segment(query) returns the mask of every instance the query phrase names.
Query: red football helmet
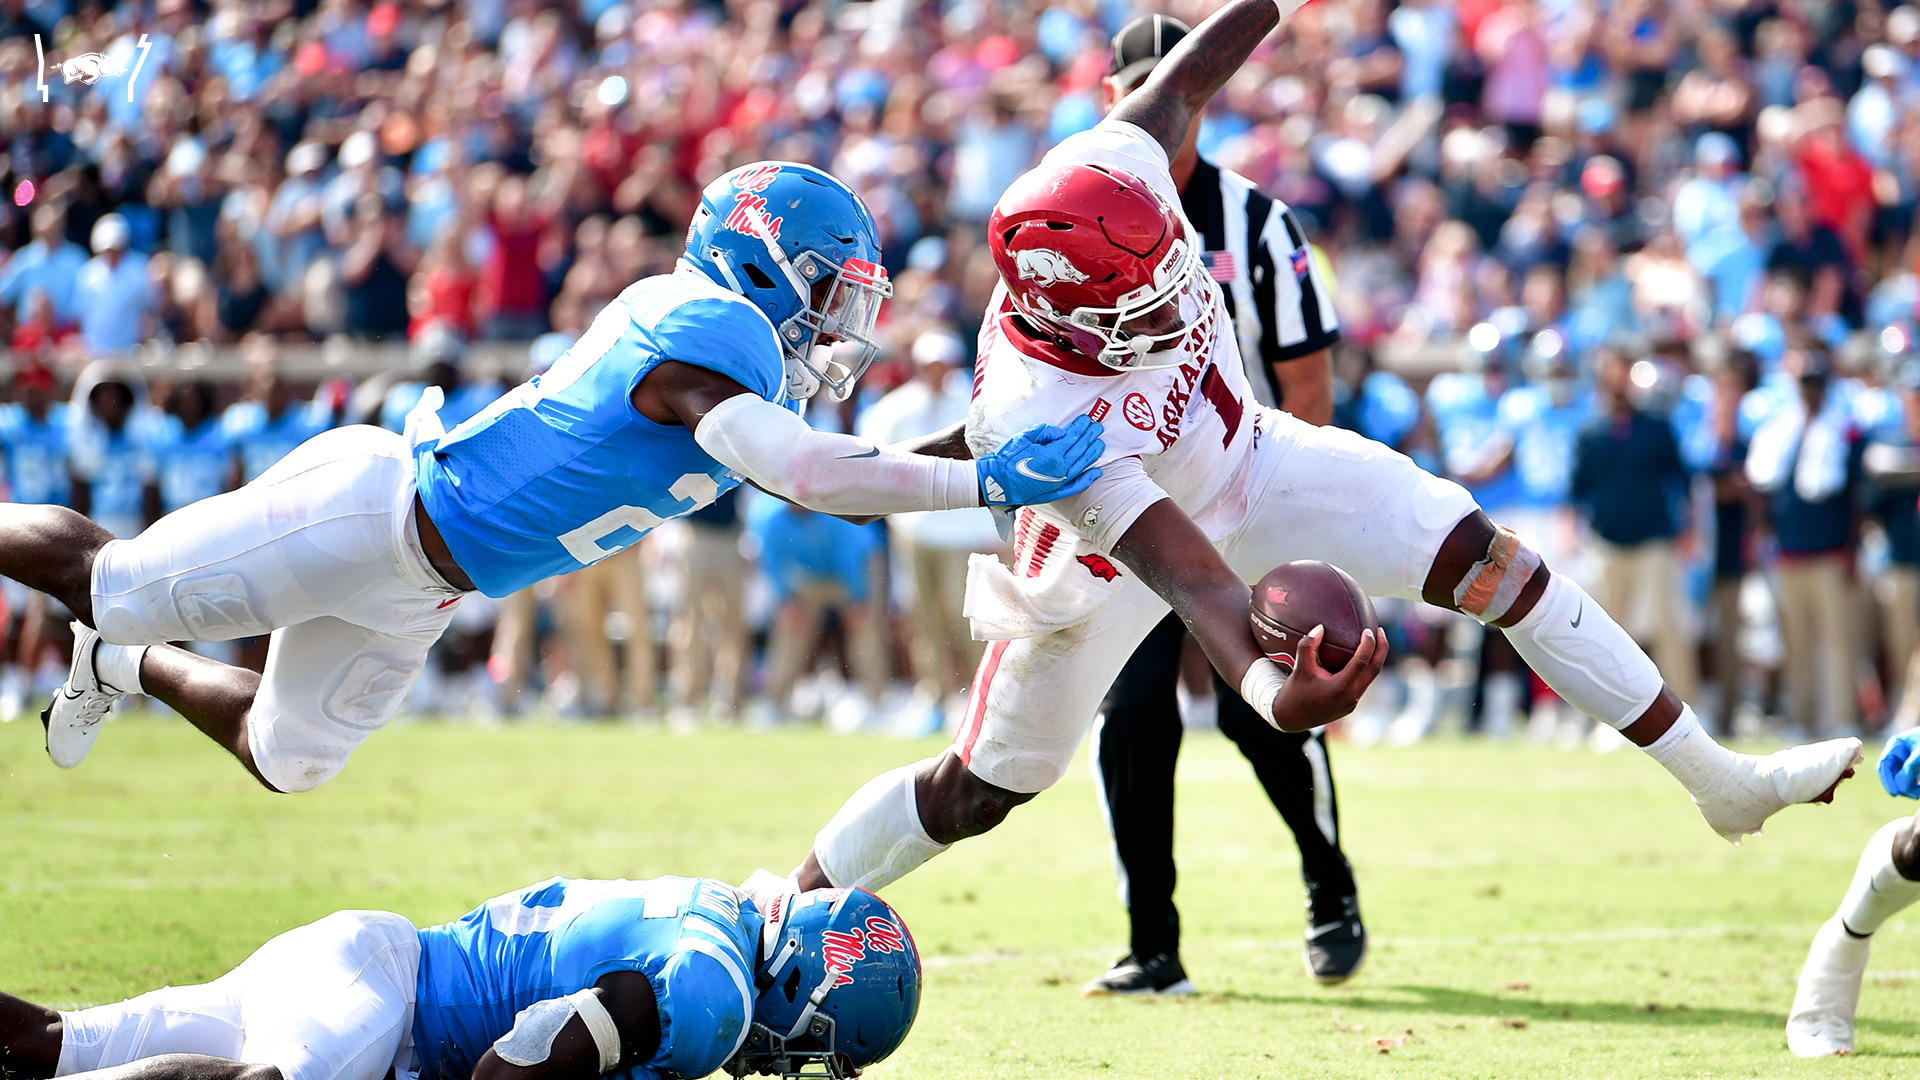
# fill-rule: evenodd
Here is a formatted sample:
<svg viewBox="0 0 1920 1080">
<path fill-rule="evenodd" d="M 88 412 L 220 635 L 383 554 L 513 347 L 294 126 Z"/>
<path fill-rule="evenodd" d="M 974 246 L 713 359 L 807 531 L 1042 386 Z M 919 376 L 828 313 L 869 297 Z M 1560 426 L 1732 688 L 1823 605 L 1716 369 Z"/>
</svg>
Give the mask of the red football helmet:
<svg viewBox="0 0 1920 1080">
<path fill-rule="evenodd" d="M 1212 331 L 1212 305 L 1200 259 L 1179 211 L 1139 177 L 1112 165 L 1079 162 L 1036 167 L 1014 182 L 998 202 L 988 224 L 990 251 L 1017 310 L 1075 350 L 1117 371 L 1176 366 L 1203 350 Z M 1136 321 L 1156 315 L 1151 332 L 1142 332 Z"/>
</svg>

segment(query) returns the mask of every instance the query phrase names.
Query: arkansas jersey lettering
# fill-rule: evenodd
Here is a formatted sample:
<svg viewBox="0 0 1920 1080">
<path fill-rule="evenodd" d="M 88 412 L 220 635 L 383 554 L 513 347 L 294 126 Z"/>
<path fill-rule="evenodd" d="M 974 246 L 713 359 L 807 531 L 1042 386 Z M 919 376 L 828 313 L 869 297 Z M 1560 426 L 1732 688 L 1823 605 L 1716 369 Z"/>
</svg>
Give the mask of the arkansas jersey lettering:
<svg viewBox="0 0 1920 1080">
<path fill-rule="evenodd" d="M 1105 556 L 1095 553 L 1084 555 L 1076 557 L 1076 561 L 1086 567 L 1091 575 L 1103 581 L 1112 581 L 1117 579 L 1121 574 L 1120 570 L 1109 560 Z"/>
<path fill-rule="evenodd" d="M 1212 403 L 1222 419 L 1227 429 L 1223 441 L 1223 447 L 1230 445 L 1243 417 L 1244 406 L 1226 385 L 1217 368 L 1209 367 L 1201 381 L 1201 393 Z"/>
</svg>

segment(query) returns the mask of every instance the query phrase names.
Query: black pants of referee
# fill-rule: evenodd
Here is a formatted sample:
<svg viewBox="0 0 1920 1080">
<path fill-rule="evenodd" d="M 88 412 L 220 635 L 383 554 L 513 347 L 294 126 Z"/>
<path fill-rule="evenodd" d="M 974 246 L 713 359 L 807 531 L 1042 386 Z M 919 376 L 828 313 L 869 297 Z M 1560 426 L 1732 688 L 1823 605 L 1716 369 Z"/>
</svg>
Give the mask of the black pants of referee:
<svg viewBox="0 0 1920 1080">
<path fill-rule="evenodd" d="M 1173 902 L 1176 876 L 1173 848 L 1174 771 L 1183 733 L 1176 692 L 1185 625 L 1171 613 L 1143 641 L 1109 690 L 1095 727 L 1094 750 L 1104 789 L 1104 806 L 1115 847 L 1131 922 L 1131 952 L 1140 960 L 1178 951 L 1180 918 Z M 1322 734 L 1279 732 L 1215 674 L 1220 729 L 1250 762 L 1267 795 L 1296 837 L 1305 884 L 1337 909 L 1339 900 L 1356 892 L 1352 871 L 1338 844 L 1337 807 Z"/>
</svg>

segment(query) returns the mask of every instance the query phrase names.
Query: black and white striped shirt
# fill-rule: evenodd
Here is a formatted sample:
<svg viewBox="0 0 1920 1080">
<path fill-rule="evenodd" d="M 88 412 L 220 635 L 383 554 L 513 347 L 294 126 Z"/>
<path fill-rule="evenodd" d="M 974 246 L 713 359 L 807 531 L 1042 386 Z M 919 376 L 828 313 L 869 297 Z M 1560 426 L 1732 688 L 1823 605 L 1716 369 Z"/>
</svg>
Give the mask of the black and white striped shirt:
<svg viewBox="0 0 1920 1080">
<path fill-rule="evenodd" d="M 1272 365 L 1321 351 L 1340 339 L 1337 315 L 1302 228 L 1288 206 L 1259 192 L 1251 181 L 1202 158 L 1182 192 L 1183 211 L 1202 239 L 1207 267 L 1221 285 L 1235 326 L 1251 389 L 1262 404 L 1279 408 L 1284 403 Z"/>
</svg>

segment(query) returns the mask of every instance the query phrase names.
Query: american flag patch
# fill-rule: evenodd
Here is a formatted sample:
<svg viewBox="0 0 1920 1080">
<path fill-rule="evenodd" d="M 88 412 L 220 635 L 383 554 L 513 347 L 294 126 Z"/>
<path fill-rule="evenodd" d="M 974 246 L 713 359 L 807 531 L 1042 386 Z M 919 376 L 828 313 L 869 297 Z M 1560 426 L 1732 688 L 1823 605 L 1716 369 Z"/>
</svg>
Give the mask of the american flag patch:
<svg viewBox="0 0 1920 1080">
<path fill-rule="evenodd" d="M 1202 257 L 1210 276 L 1217 281 L 1230 282 L 1237 277 L 1237 262 L 1231 250 L 1205 251 Z"/>
<path fill-rule="evenodd" d="M 1297 279 L 1305 278 L 1308 273 L 1311 257 L 1309 249 L 1304 246 L 1292 252 L 1290 259 L 1292 271 Z"/>
</svg>

